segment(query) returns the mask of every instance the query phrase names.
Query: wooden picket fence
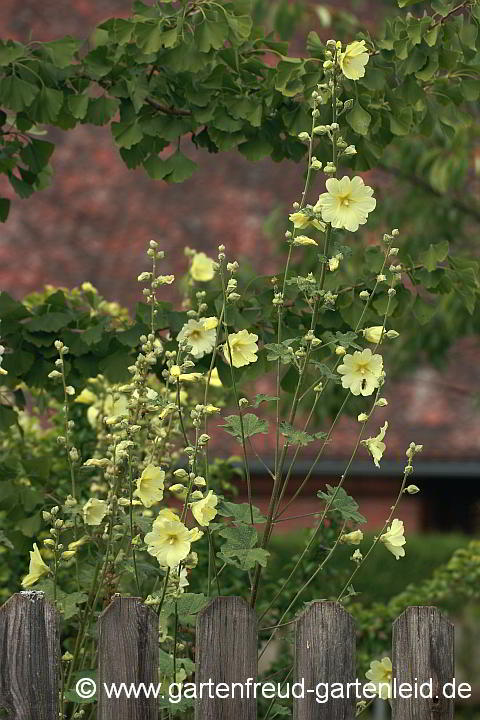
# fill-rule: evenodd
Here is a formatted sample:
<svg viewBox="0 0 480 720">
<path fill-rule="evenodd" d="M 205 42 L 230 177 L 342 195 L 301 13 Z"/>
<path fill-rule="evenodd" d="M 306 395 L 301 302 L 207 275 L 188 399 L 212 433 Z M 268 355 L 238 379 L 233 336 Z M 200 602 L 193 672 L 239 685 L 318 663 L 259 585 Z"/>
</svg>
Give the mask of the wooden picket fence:
<svg viewBox="0 0 480 720">
<path fill-rule="evenodd" d="M 15 594 L 0 609 L 0 708 L 4 708 L 8 720 L 58 720 L 60 630 L 57 614 L 42 593 L 29 591 Z M 392 716 L 394 720 L 453 720 L 455 700 L 445 698 L 441 689 L 454 678 L 454 628 L 436 607 L 410 607 L 394 622 L 392 655 L 394 674 L 398 683 L 432 682 L 436 699 L 397 699 L 393 701 Z M 247 678 L 257 678 L 257 622 L 255 612 L 239 597 L 217 597 L 198 615 L 196 633 L 196 683 L 246 683 Z M 99 620 L 98 653 L 99 661 L 97 687 L 103 687 L 102 683 L 145 683 L 158 683 L 158 621 L 155 612 L 138 599 L 115 596 Z M 353 619 L 340 604 L 332 602 L 313 602 L 296 620 L 295 656 L 294 673 L 289 682 L 303 681 L 305 688 L 315 688 L 318 683 L 346 683 L 355 681 L 355 628 Z M 109 698 L 99 691 L 98 719 L 103 720 L 157 720 L 159 714 L 155 698 Z M 196 700 L 195 720 L 255 720 L 258 715 L 254 697 L 227 699 L 207 697 Z M 356 699 L 331 699 L 321 705 L 315 701 L 315 692 L 310 692 L 302 699 L 294 700 L 294 720 L 354 720 Z"/>
</svg>

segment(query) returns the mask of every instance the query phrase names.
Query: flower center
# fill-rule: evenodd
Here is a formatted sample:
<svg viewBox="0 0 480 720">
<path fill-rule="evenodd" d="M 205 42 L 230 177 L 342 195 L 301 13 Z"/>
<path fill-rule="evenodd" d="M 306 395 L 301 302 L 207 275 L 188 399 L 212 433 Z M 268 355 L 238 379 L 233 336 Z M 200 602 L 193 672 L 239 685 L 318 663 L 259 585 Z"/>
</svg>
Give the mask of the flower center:
<svg viewBox="0 0 480 720">
<path fill-rule="evenodd" d="M 339 196 L 340 204 L 343 207 L 348 207 L 350 203 L 350 194 L 348 193 L 349 194 L 341 195 Z"/>
<path fill-rule="evenodd" d="M 190 339 L 197 340 L 199 340 L 201 337 L 201 332 L 198 330 L 193 330 L 190 334 Z"/>
<path fill-rule="evenodd" d="M 174 545 L 175 544 L 177 540 L 177 536 L 175 534 L 171 534 L 170 536 L 169 534 L 167 541 L 170 545 Z"/>
<path fill-rule="evenodd" d="M 363 375 L 368 371 L 368 363 L 363 364 L 359 363 L 357 367 L 357 372 L 358 372 Z"/>
</svg>

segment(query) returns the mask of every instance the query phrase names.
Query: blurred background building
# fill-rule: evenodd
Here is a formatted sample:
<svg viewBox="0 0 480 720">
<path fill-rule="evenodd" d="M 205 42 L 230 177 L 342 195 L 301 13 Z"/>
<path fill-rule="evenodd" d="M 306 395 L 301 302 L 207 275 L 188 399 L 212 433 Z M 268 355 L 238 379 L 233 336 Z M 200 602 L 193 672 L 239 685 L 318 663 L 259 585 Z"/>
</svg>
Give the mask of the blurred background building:
<svg viewBox="0 0 480 720">
<path fill-rule="evenodd" d="M 25 201 L 14 197 L 10 217 L 0 232 L 0 288 L 20 297 L 48 283 L 73 287 L 88 279 L 107 298 L 131 306 L 139 299 L 136 275 L 146 268 L 145 248 L 149 239 L 156 239 L 167 252 L 165 272 L 182 273 L 187 265 L 182 251 L 185 245 L 214 254 L 219 243 L 226 243 L 232 255 L 240 255 L 264 274 L 275 271 L 277 244 L 265 231 L 265 219 L 279 208 L 287 208 L 303 186 L 302 168 L 285 162 L 280 167 L 267 159 L 253 164 L 236 152 L 209 155 L 188 144 L 187 153 L 200 167 L 191 179 L 178 186 L 150 180 L 142 170 L 128 171 L 112 144 L 109 129 L 81 126 L 71 132 L 49 131 L 55 144 L 53 185 Z M 416 466 L 415 482 L 422 487 L 422 494 L 407 498 L 400 512 L 409 530 L 461 530 L 472 533 L 478 527 L 480 460 L 480 414 L 472 401 L 472 388 L 480 388 L 479 344 L 476 338 L 466 338 L 453 348 L 445 371 L 426 365 L 398 380 L 389 407 L 379 411 L 379 420 L 393 419 L 387 451 L 381 470 L 375 469 L 370 459 L 361 452 L 347 483 L 374 527 L 381 526 L 397 489 L 405 462 L 405 449 L 412 440 L 426 447 Z M 23 40 L 48 40 L 68 34 L 87 38 L 95 25 L 108 17 L 126 15 L 132 10 L 130 0 L 21 0 L 3 0 L 0 21 L 0 36 Z M 355 422 L 345 418 L 312 480 L 288 513 L 295 516 L 310 512 L 312 490 L 319 486 L 318 479 L 335 482 L 343 471 L 345 450 L 351 447 Z M 354 10 L 369 24 L 376 21 L 384 3 L 346 1 L 325 5 L 312 2 L 318 22 L 327 22 L 325 14 L 341 7 Z M 253 466 L 257 491 L 264 489 L 265 501 L 270 491 L 269 479 L 259 467 Z M 223 436 L 216 441 L 224 455 L 236 451 Z M 272 455 L 273 439 L 262 435 L 262 454 Z M 303 523 L 299 518 L 282 524 L 285 530 Z M 299 476 L 292 479 L 292 489 L 302 480 L 300 465 Z M 6 185 L 0 189 L 12 197 Z"/>
</svg>

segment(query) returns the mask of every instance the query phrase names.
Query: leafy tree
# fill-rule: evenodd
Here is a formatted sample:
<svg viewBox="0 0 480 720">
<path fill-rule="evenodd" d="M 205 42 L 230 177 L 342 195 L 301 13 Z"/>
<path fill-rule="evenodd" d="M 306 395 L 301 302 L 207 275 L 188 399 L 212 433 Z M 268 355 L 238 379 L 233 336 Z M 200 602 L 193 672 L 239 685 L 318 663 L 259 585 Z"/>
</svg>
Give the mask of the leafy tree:
<svg viewBox="0 0 480 720">
<path fill-rule="evenodd" d="M 309 33 L 306 58 L 288 56 L 288 44 L 252 21 L 262 17 L 262 4 L 243 0 L 227 3 L 189 0 L 148 4 L 136 1 L 132 17 L 107 19 L 94 31 L 92 45 L 68 37 L 45 43 L 0 42 L 1 168 L 17 194 L 25 198 L 50 183 L 53 143 L 42 138 L 43 127 L 73 128 L 78 124 L 108 125 L 127 168 L 143 167 L 151 178 L 181 183 L 195 171 L 195 165 L 186 155 L 187 140 L 211 153 L 236 148 L 249 159 L 301 160 L 307 147 L 298 136 L 311 130 L 311 93 L 324 79 L 325 45 L 316 32 Z M 400 223 L 407 231 L 400 256 L 408 277 L 388 309 L 402 333 L 393 359 L 404 368 L 423 351 L 438 363 L 455 338 L 478 330 L 478 263 L 474 258 L 471 238 L 480 215 L 473 196 L 472 145 L 479 125 L 476 118 L 480 68 L 478 30 L 480 6 L 476 0 L 466 0 L 458 5 L 450 0 L 412 3 L 400 0 L 401 9 L 388 17 L 377 38 L 360 31 L 371 53 L 365 76 L 355 82 L 345 80 L 347 100 L 341 108 L 349 127 L 341 142 L 355 143 L 359 154 L 348 157 L 351 171 L 374 169 L 379 175 L 380 210 L 372 217 L 379 234 Z M 11 368 L 8 383 L 45 384 L 52 337 L 62 335 L 80 359 L 73 365 L 80 384 L 95 371 L 106 372 L 114 382 L 125 374 L 129 359 L 145 329 L 145 308 L 139 310 L 135 327 L 117 338 L 108 318 L 97 317 L 95 328 L 87 327 L 82 303 L 58 293 L 21 304 L 4 294 L 0 297 L 2 335 L 13 349 L 20 349 L 25 361 Z M 265 292 L 237 304 L 235 321 L 248 324 L 270 341 L 271 297 Z M 367 292 L 372 274 L 380 269 L 381 257 L 376 247 L 353 247 L 356 268 Z M 339 299 L 338 334 L 351 332 L 361 310 L 357 294 L 344 291 Z M 293 337 L 302 335 L 305 317 L 294 305 L 302 289 L 290 285 L 285 320 Z M 301 20 L 301 5 L 290 11 L 280 2 L 274 22 L 282 35 L 295 18 Z M 312 249 L 296 270 L 304 276 L 322 257 Z M 387 298 L 378 298 L 369 312 L 372 324 L 384 313 Z M 165 305 L 164 326 L 180 327 L 183 320 Z M 313 152 L 325 156 L 328 137 L 316 134 Z M 418 326 L 430 321 L 432 332 L 411 334 L 412 316 Z M 326 105 L 319 106 L 318 125 L 328 121 Z M 0 200 L 0 218 L 7 219 L 9 200 Z M 294 384 L 294 369 L 287 368 L 283 385 Z M 347 32 L 353 30 L 341 15 L 333 20 Z M 88 335 L 71 338 L 72 330 L 84 327 Z M 400 177 L 400 185 L 387 185 L 386 176 Z M 220 288 L 209 297 L 213 310 Z M 327 279 L 327 288 L 338 284 L 333 276 Z"/>
</svg>

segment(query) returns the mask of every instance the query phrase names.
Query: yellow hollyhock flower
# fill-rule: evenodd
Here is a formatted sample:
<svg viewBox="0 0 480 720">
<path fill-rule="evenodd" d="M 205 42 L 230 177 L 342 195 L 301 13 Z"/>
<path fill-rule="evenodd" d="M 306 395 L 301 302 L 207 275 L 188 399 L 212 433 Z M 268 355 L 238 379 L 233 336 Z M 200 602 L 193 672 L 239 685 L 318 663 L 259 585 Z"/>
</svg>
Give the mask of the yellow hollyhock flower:
<svg viewBox="0 0 480 720">
<path fill-rule="evenodd" d="M 385 422 L 384 426 L 380 430 L 376 437 L 366 439 L 361 443 L 365 445 L 371 454 L 375 465 L 379 468 L 379 462 L 381 459 L 386 448 L 386 446 L 383 440 L 385 436 L 386 431 L 388 427 L 388 422 Z"/>
<path fill-rule="evenodd" d="M 152 531 L 145 536 L 145 541 L 147 545 L 147 550 L 152 556 L 156 557 L 160 565 L 172 568 L 178 566 L 181 561 L 186 558 L 190 551 L 192 539 L 191 533 L 183 523 L 177 519 L 167 519 L 159 515 L 154 522 L 152 527 Z"/>
<path fill-rule="evenodd" d="M 347 78 L 355 81 L 365 76 L 365 67 L 369 60 L 369 55 L 364 40 L 361 40 L 348 44 L 344 52 L 339 54 L 339 60 L 341 71 Z"/>
<path fill-rule="evenodd" d="M 363 329 L 363 335 L 365 339 L 373 344 L 379 344 L 383 338 L 386 334 L 383 325 L 375 326 Z"/>
<path fill-rule="evenodd" d="M 213 316 L 212 317 L 204 318 L 202 321 L 204 328 L 206 331 L 216 329 L 218 325 L 218 318 L 217 318 Z"/>
<path fill-rule="evenodd" d="M 318 244 L 317 243 L 314 239 L 304 235 L 300 235 L 296 237 L 295 237 L 293 241 L 293 245 L 296 246 L 315 246 Z"/>
<path fill-rule="evenodd" d="M 90 405 L 97 401 L 97 396 L 93 392 L 86 388 L 85 387 L 77 397 L 76 396 L 75 402 L 78 403 Z"/>
<path fill-rule="evenodd" d="M 133 495 L 139 498 L 144 506 L 148 508 L 163 499 L 165 472 L 159 467 L 149 464 L 143 471 L 140 477 L 136 482 L 137 488 Z"/>
<path fill-rule="evenodd" d="M 83 516 L 85 524 L 93 526 L 97 526 L 100 525 L 107 512 L 108 507 L 106 501 L 91 497 L 83 507 Z"/>
<path fill-rule="evenodd" d="M 404 525 L 402 520 L 394 519 L 391 525 L 384 534 L 380 536 L 380 541 L 384 543 L 386 548 L 394 555 L 397 560 L 401 557 L 405 557 L 405 550 L 403 546 L 406 544 L 406 540 L 404 536 Z"/>
<path fill-rule="evenodd" d="M 213 387 L 221 387 L 223 386 L 218 374 L 218 370 L 215 366 L 212 371 L 210 377 L 209 385 Z"/>
<path fill-rule="evenodd" d="M 87 419 L 91 426 L 95 428 L 98 417 L 101 414 L 106 417 L 113 417 L 126 416 L 128 413 L 128 398 L 124 395 L 112 394 L 108 394 L 103 402 L 98 402 L 94 405 L 90 406 L 87 411 Z"/>
<path fill-rule="evenodd" d="M 164 509 L 160 510 L 157 516 L 157 519 L 171 520 L 178 521 L 179 519 L 177 512 L 168 508 L 162 508 Z"/>
<path fill-rule="evenodd" d="M 215 273 L 214 268 L 214 261 L 203 252 L 201 252 L 194 255 L 190 269 L 191 277 L 196 281 L 203 282 L 207 282 L 213 279 Z"/>
<path fill-rule="evenodd" d="M 321 212 L 323 220 L 331 223 L 333 228 L 344 229 L 354 232 L 358 230 L 359 226 L 366 223 L 369 212 L 373 211 L 376 206 L 376 200 L 372 197 L 374 189 L 365 185 L 363 179 L 358 176 L 351 178 L 345 176 L 340 180 L 330 177 L 326 182 L 327 192 L 320 195 L 313 210 Z"/>
<path fill-rule="evenodd" d="M 68 544 L 68 549 L 71 550 L 76 550 L 85 544 L 89 542 L 90 539 L 86 534 L 79 539 L 75 541 L 73 541 Z"/>
<path fill-rule="evenodd" d="M 383 372 L 383 359 L 381 355 L 372 353 L 370 349 L 366 349 L 362 351 L 357 351 L 352 354 L 346 354 L 343 359 L 343 363 L 338 368 L 339 375 L 342 375 L 342 386 L 351 391 L 353 395 L 360 395 L 367 396 L 371 395 L 378 386 Z"/>
<path fill-rule="evenodd" d="M 202 377 L 202 373 L 200 372 L 194 372 L 192 373 L 183 373 L 179 375 L 178 379 L 179 381 L 188 382 L 195 382 L 201 379 Z"/>
<path fill-rule="evenodd" d="M 392 663 L 390 657 L 385 657 L 380 661 L 375 660 L 370 663 L 370 668 L 366 673 L 366 678 L 376 686 L 377 693 L 379 697 L 385 700 L 391 698 L 392 668 Z"/>
<path fill-rule="evenodd" d="M 190 532 L 190 536 L 191 542 L 195 542 L 202 538 L 203 536 L 203 531 L 202 531 L 197 528 L 193 528 Z"/>
<path fill-rule="evenodd" d="M 293 224 L 295 229 L 304 229 L 308 226 L 310 221 L 308 216 L 302 212 L 294 212 L 289 215 L 289 219 Z"/>
<path fill-rule="evenodd" d="M 230 353 L 233 366 L 238 368 L 257 361 L 258 343 L 257 345 L 258 337 L 256 334 L 250 333 L 245 329 L 229 336 L 228 344 L 223 345 L 223 352 L 226 362 L 230 365 Z M 230 352 L 228 346 L 230 346 Z"/>
<path fill-rule="evenodd" d="M 211 352 L 215 348 L 216 334 L 216 324 L 210 329 L 206 328 L 207 320 L 201 320 L 189 319 L 177 336 L 177 340 L 180 344 L 186 342 L 190 347 L 190 352 L 194 358 L 200 359 L 205 355 Z"/>
<path fill-rule="evenodd" d="M 351 532 L 343 534 L 340 539 L 342 543 L 357 545 L 363 540 L 363 532 L 360 530 L 356 530 Z"/>
<path fill-rule="evenodd" d="M 192 503 L 191 508 L 192 513 L 200 526 L 209 526 L 210 521 L 214 519 L 217 513 L 216 507 L 218 502 L 218 498 L 211 489 L 204 498 L 196 502 Z"/>
<path fill-rule="evenodd" d="M 37 545 L 35 542 L 33 545 L 33 551 L 30 551 L 30 557 L 29 572 L 22 581 L 22 587 L 26 588 L 30 587 L 38 581 L 42 576 L 51 573 L 50 569 L 43 560 Z"/>
</svg>

